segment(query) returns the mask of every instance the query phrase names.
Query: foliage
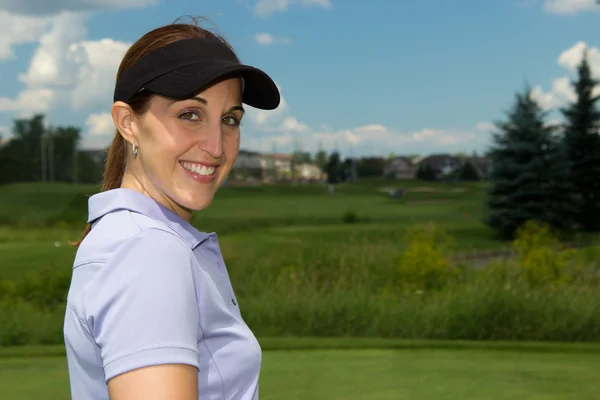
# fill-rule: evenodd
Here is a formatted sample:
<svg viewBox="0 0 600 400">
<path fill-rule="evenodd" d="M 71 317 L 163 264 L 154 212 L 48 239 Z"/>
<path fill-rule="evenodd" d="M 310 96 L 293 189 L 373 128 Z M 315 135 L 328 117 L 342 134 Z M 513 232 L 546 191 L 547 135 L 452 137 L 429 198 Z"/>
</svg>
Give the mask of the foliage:
<svg viewBox="0 0 600 400">
<path fill-rule="evenodd" d="M 328 161 L 326 165 L 327 181 L 328 183 L 333 184 L 341 182 L 343 178 L 343 169 L 340 157 L 340 154 L 336 151 L 331 154 Z"/>
<path fill-rule="evenodd" d="M 0 184 L 15 182 L 47 181 L 58 182 L 76 182 L 97 183 L 101 177 L 102 166 L 98 163 L 85 152 L 78 150 L 80 139 L 80 128 L 66 126 L 46 127 L 43 115 L 39 114 L 27 119 L 15 119 L 13 126 L 13 137 L 4 145 L 0 147 L 0 168 L 2 172 L 0 176 Z"/>
<path fill-rule="evenodd" d="M 384 171 L 385 160 L 380 157 L 365 157 L 359 159 L 357 163 L 357 175 L 362 178 L 369 177 L 378 177 L 383 175 Z"/>
<path fill-rule="evenodd" d="M 516 262 L 521 279 L 530 286 L 549 285 L 560 286 L 572 280 L 578 266 L 574 264 L 574 251 L 567 249 L 562 249 L 561 243 L 547 224 L 543 224 L 533 221 L 529 221 L 518 229 L 514 244 L 517 254 Z"/>
<path fill-rule="evenodd" d="M 360 221 L 360 218 L 357 212 L 353 210 L 348 210 L 343 214 L 342 219 L 342 221 L 347 224 L 349 224 L 356 223 Z"/>
<path fill-rule="evenodd" d="M 474 166 L 472 162 L 465 162 L 459 171 L 459 180 L 464 181 L 480 181 L 482 178 L 478 173 Z"/>
<path fill-rule="evenodd" d="M 56 269 L 58 268 L 44 268 L 26 275 L 26 277 L 17 281 L 4 280 L 0 281 L 0 301 L 5 301 L 9 302 L 22 301 L 32 304 L 39 309 L 52 308 L 65 302 L 71 278 L 71 272 L 70 268 Z"/>
<path fill-rule="evenodd" d="M 575 205 L 576 221 L 584 230 L 596 232 L 600 231 L 600 137 L 597 133 L 600 129 L 600 113 L 596 104 L 600 96 L 593 94 L 598 85 L 599 81 L 592 78 L 586 52 L 578 68 L 578 80 L 572 83 L 576 96 L 576 102 L 561 110 L 566 120 L 564 136 L 564 142 L 568 163 L 565 169 L 570 172 L 567 180 L 570 184 L 569 190 L 572 195 L 571 201 Z"/>
<path fill-rule="evenodd" d="M 436 224 L 430 224 L 414 227 L 407 232 L 406 239 L 407 247 L 400 258 L 396 268 L 397 283 L 412 290 L 438 290 L 444 287 L 454 278 L 458 275 L 458 269 L 452 264 L 449 249 L 450 238 Z"/>
<path fill-rule="evenodd" d="M 513 238 L 518 228 L 528 220 L 537 220 L 548 223 L 554 228 L 568 229 L 572 223 L 567 212 L 562 214 L 564 203 L 568 201 L 568 194 L 556 189 L 553 183 L 557 180 L 552 174 L 552 163 L 556 158 L 557 148 L 554 138 L 554 129 L 545 123 L 545 113 L 532 97 L 528 87 L 523 93 L 517 93 L 513 106 L 509 112 L 507 120 L 497 123 L 498 132 L 493 135 L 494 145 L 490 151 L 493 167 L 488 203 L 489 214 L 484 221 L 504 238 Z"/>
<path fill-rule="evenodd" d="M 201 229 L 219 231 L 219 241 L 244 318 L 258 336 L 334 336 L 387 337 L 421 339 L 600 340 L 600 277 L 596 252 L 585 251 L 585 271 L 572 267 L 579 265 L 580 251 L 573 252 L 566 280 L 529 285 L 520 272 L 518 258 L 475 268 L 457 266 L 454 251 L 507 247 L 506 243 L 491 241 L 489 230 L 480 224 L 478 207 L 485 183 L 452 185 L 439 183 L 405 182 L 402 187 L 407 190 L 401 201 L 388 199 L 376 190 L 386 181 L 363 182 L 359 185 L 340 184 L 337 196 L 328 196 L 322 186 L 311 185 L 228 188 L 219 193 L 220 199 L 191 222 Z M 84 225 L 80 222 L 73 228 L 18 228 L 20 222 L 53 220 L 56 225 L 85 218 L 86 195 L 94 192 L 93 186 L 32 184 L 0 186 L 0 205 L 12 225 L 0 227 L 0 276 L 6 280 L 0 287 L 0 344 L 61 343 L 64 309 L 74 252 L 65 242 L 78 238 Z M 553 259 L 545 255 L 550 242 L 530 240 L 531 265 L 538 266 Z M 340 223 L 343 210 L 355 210 L 360 213 L 360 225 Z"/>
<path fill-rule="evenodd" d="M 418 168 L 417 170 L 416 177 L 418 180 L 427 181 L 434 181 L 438 180 L 438 178 L 435 170 L 427 163 L 420 163 Z"/>
<path fill-rule="evenodd" d="M 329 157 L 326 151 L 321 149 L 316 153 L 315 158 L 315 163 L 321 170 L 325 171 Z"/>
</svg>

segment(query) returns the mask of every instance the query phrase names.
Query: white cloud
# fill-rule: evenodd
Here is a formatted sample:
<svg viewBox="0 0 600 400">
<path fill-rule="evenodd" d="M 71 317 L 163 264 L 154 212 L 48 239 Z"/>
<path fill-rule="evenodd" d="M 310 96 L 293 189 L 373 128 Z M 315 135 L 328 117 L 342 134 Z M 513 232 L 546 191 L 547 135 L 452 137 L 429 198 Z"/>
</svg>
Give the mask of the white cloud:
<svg viewBox="0 0 600 400">
<path fill-rule="evenodd" d="M 316 129 L 293 115 L 282 90 L 282 101 L 280 107 L 273 111 L 263 111 L 249 107 L 245 121 L 242 128 L 242 148 L 268 152 L 272 151 L 274 146 L 279 151 L 291 151 L 296 142 L 300 142 L 303 150 L 313 152 L 317 151 L 320 145 L 325 149 L 330 151 L 336 148 L 344 152 L 350 149 L 357 155 L 365 155 L 386 154 L 390 151 L 405 152 L 429 152 L 434 148 L 440 151 L 463 150 L 472 150 L 474 145 L 484 144 L 488 132 L 483 132 L 489 123 L 480 123 L 475 127 L 467 129 L 438 129 L 428 128 L 413 132 L 405 132 L 376 123 L 341 129 L 335 129 L 326 124 L 320 124 Z"/>
<path fill-rule="evenodd" d="M 600 50 L 595 47 L 589 47 L 584 41 L 580 41 L 561 53 L 558 58 L 558 64 L 563 67 L 572 72 L 575 72 L 583 57 L 583 54 L 586 48 L 588 52 L 588 60 L 592 74 L 600 78 Z"/>
<path fill-rule="evenodd" d="M 37 42 L 46 30 L 50 22 L 50 18 L 44 17 L 16 16 L 0 9 L 0 25 L 2 32 L 0 35 L 0 60 L 7 59 L 14 59 L 15 56 L 13 48 L 16 46 L 28 43 Z"/>
<path fill-rule="evenodd" d="M 531 97 L 538 102 L 543 109 L 549 110 L 562 107 L 570 102 L 572 102 L 576 99 L 576 95 L 571 85 L 571 80 L 567 77 L 563 77 L 552 80 L 552 88 L 549 92 L 545 92 L 540 85 L 536 85 L 532 90 Z"/>
<path fill-rule="evenodd" d="M 0 142 L 5 141 L 6 141 L 8 137 L 11 133 L 10 134 L 10 129 L 6 126 L 0 126 Z"/>
<path fill-rule="evenodd" d="M 108 146 L 112 140 L 115 134 L 115 127 L 114 122 L 110 113 L 106 112 L 102 113 L 97 113 L 89 115 L 85 123 L 85 130 L 82 144 L 82 148 L 102 148 Z"/>
<path fill-rule="evenodd" d="M 475 125 L 475 129 L 482 132 L 488 132 L 493 131 L 497 128 L 496 127 L 493 123 L 489 122 L 480 122 Z"/>
<path fill-rule="evenodd" d="M 256 15 L 264 17 L 280 12 L 286 12 L 291 6 L 298 5 L 305 8 L 318 7 L 326 9 L 332 9 L 332 4 L 330 0 L 257 0 L 254 10 Z"/>
<path fill-rule="evenodd" d="M 7 11 L 14 14 L 29 15 L 51 15 L 59 13 L 63 11 L 89 11 L 118 9 L 137 8 L 157 4 L 159 0 L 0 0 L 0 9 Z"/>
<path fill-rule="evenodd" d="M 280 45 L 287 45 L 292 43 L 292 39 L 288 37 L 280 36 L 282 37 L 274 36 L 268 33 L 259 33 L 254 36 L 255 41 L 259 44 L 263 46 Z"/>
<path fill-rule="evenodd" d="M 96 41 L 83 41 L 72 44 L 69 48 L 66 59 L 71 63 L 76 71 L 75 78 L 77 83 L 71 94 L 71 104 L 74 109 L 80 109 L 96 105 L 108 106 L 112 103 L 113 85 L 118 67 L 130 44 L 110 39 L 104 39 Z"/>
<path fill-rule="evenodd" d="M 83 25 L 82 17 L 78 14 L 70 12 L 63 12 L 52 18 L 49 29 L 40 37 L 38 46 L 34 52 L 27 72 L 18 78 L 28 87 L 64 86 L 72 83 L 73 75 L 73 71 L 66 59 L 66 50 L 73 43 L 85 37 L 86 31 Z"/>
<path fill-rule="evenodd" d="M 600 11 L 600 5 L 597 4 L 596 0 L 546 0 L 543 5 L 544 9 L 548 12 L 553 14 L 570 15 L 576 15 L 580 13 L 591 11 Z"/>
<path fill-rule="evenodd" d="M 0 111 L 9 112 L 17 114 L 21 117 L 28 117 L 36 113 L 42 113 L 48 110 L 53 103 L 56 97 L 55 92 L 50 89 L 25 89 L 14 99 L 0 97 Z"/>
<path fill-rule="evenodd" d="M 540 84 L 532 88 L 531 96 L 539 103 L 541 107 L 547 110 L 557 109 L 566 105 L 571 102 L 575 101 L 576 97 L 572 84 L 572 79 L 574 79 L 578 66 L 582 59 L 584 50 L 588 48 L 588 61 L 592 75 L 599 79 L 600 75 L 600 49 L 588 46 L 585 42 L 579 41 L 572 46 L 561 53 L 557 59 L 557 63 L 562 67 L 565 68 L 570 75 L 557 78 L 552 81 L 550 91 L 544 91 Z M 600 87 L 596 86 L 594 94 L 600 94 Z"/>
<path fill-rule="evenodd" d="M 19 76 L 19 80 L 25 84 L 24 90 L 14 99 L 0 98 L 0 111 L 9 111 L 27 113 L 48 111 L 53 107 L 63 107 L 68 104 L 73 110 L 87 109 L 96 106 L 109 106 L 112 101 L 112 87 L 120 61 L 130 44 L 107 39 L 92 41 L 84 40 L 86 31 L 83 25 L 84 20 L 80 14 L 69 12 L 64 12 L 49 18 L 47 29 L 39 38 L 39 44 L 34 51 L 28 70 Z"/>
<path fill-rule="evenodd" d="M 92 114 L 88 117 L 85 123 L 87 131 L 90 135 L 98 136 L 109 135 L 113 135 L 115 131 L 115 127 L 113 119 L 110 113 L 106 112 L 107 113 L 102 113 Z"/>
</svg>

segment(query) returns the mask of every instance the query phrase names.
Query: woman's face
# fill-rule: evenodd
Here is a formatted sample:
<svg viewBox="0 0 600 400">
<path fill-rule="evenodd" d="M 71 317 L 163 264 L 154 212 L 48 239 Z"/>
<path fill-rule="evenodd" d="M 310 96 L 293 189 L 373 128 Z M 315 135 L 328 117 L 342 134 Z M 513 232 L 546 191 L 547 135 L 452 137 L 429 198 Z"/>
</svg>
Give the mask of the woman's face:
<svg viewBox="0 0 600 400">
<path fill-rule="evenodd" d="M 148 111 L 140 115 L 132 116 L 131 129 L 139 149 L 137 159 L 128 158 L 128 169 L 132 174 L 126 173 L 123 186 L 133 185 L 182 216 L 189 218 L 192 210 L 199 210 L 209 206 L 217 190 L 227 177 L 238 154 L 240 139 L 240 123 L 244 114 L 241 98 L 241 82 L 237 77 L 217 83 L 194 97 L 183 101 L 176 101 L 158 96 L 153 96 Z M 134 179 L 127 179 L 130 174 Z"/>
</svg>

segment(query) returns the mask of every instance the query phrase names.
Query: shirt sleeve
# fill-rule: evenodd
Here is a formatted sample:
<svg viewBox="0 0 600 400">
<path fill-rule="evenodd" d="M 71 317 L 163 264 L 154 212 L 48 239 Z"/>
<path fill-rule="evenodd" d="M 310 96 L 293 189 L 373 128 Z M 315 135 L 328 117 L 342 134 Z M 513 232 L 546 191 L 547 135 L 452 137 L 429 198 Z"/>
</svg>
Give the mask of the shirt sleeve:
<svg viewBox="0 0 600 400">
<path fill-rule="evenodd" d="M 115 376 L 131 370 L 147 366 L 163 364 L 186 364 L 198 367 L 199 312 L 192 272 L 193 252 L 177 237 L 167 232 L 156 229 L 148 229 L 121 244 L 98 275 L 86 292 L 87 314 L 86 319 L 91 322 L 90 330 L 100 350 L 107 381 Z"/>
</svg>

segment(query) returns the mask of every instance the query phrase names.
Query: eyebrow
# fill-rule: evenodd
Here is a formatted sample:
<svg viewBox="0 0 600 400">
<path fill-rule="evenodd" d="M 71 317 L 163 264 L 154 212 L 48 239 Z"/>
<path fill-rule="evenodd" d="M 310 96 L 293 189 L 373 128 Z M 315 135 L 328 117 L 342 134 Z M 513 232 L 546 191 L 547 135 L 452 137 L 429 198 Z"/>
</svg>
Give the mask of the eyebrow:
<svg viewBox="0 0 600 400">
<path fill-rule="evenodd" d="M 227 112 L 237 111 L 236 110 L 243 112 L 241 113 L 245 113 L 245 110 L 241 104 L 240 105 L 232 106 Z M 209 104 L 207 100 L 203 98 L 198 96 L 193 96 L 195 97 L 190 98 L 190 100 L 194 100 L 199 102 L 204 105 L 205 105 Z"/>
</svg>

